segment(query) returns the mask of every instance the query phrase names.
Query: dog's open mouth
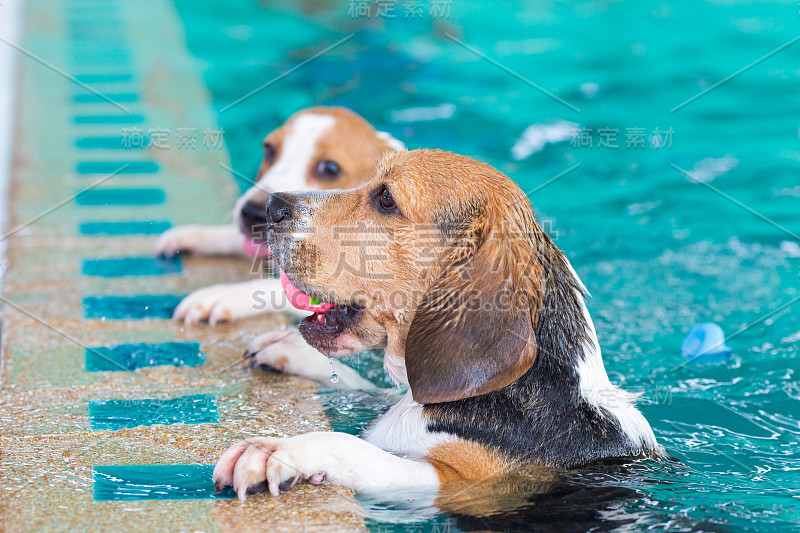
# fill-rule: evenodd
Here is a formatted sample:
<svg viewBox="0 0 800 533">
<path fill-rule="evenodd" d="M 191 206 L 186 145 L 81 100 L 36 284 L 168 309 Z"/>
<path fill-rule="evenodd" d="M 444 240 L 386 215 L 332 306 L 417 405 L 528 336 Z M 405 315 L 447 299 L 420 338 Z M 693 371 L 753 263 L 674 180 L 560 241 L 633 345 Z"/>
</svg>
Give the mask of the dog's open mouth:
<svg viewBox="0 0 800 533">
<path fill-rule="evenodd" d="M 364 308 L 354 304 L 335 304 L 319 301 L 303 293 L 289 280 L 285 273 L 281 270 L 281 283 L 289 301 L 296 308 L 313 313 L 304 319 L 299 328 L 301 333 L 310 343 L 315 344 L 314 340 L 321 340 L 322 337 L 335 338 L 356 323 Z"/>
</svg>

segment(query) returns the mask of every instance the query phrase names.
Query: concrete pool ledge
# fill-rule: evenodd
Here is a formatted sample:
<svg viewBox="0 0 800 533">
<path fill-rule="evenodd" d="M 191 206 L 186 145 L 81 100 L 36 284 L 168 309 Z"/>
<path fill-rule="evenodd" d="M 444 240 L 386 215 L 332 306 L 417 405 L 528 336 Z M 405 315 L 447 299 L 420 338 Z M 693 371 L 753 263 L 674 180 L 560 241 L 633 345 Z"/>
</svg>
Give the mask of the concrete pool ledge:
<svg viewBox="0 0 800 533">
<path fill-rule="evenodd" d="M 181 24 L 170 2 L 106 0 L 97 13 L 88 0 L 46 0 L 24 6 L 25 37 L 20 46 L 69 74 L 65 77 L 11 48 L 20 69 L 13 165 L 11 169 L 9 227 L 26 226 L 8 239 L 8 269 L 2 287 L 2 333 L 0 471 L 4 499 L 0 511 L 0 531 L 61 530 L 198 530 L 207 531 L 340 529 L 357 530 L 365 527 L 351 493 L 342 488 L 301 486 L 275 499 L 261 494 L 244 504 L 228 499 L 210 499 L 204 479 L 163 493 L 142 486 L 141 465 L 156 465 L 176 483 L 187 472 L 206 473 L 229 444 L 249 436 L 286 436 L 329 428 L 315 385 L 302 379 L 250 370 L 240 354 L 253 335 L 288 323 L 284 316 L 265 317 L 217 327 L 185 326 L 164 318 L 177 297 L 209 284 L 247 279 L 252 265 L 246 260 L 188 258 L 166 265 L 153 262 L 149 255 L 158 232 L 148 230 L 188 223 L 223 223 L 239 191 L 226 170 L 229 156 L 222 146 L 204 147 L 204 132 L 218 129 L 208 95 L 185 48 Z M 114 502 L 113 472 L 132 472 L 139 500 Z M 168 131 L 168 146 L 114 146 L 133 127 L 148 140 L 152 132 Z M 125 368 L 87 367 L 88 355 L 97 352 L 119 362 Z M 193 130 L 198 134 L 195 147 L 177 146 L 178 130 Z M 153 317 L 136 310 L 147 297 L 164 308 Z M 94 491 L 97 475 L 106 475 L 113 488 Z M 104 95 L 125 95 L 112 103 L 80 83 Z M 0 5 L 0 21 L 12 4 L 7 1 Z M 175 500 L 169 494 L 198 498 Z"/>
</svg>

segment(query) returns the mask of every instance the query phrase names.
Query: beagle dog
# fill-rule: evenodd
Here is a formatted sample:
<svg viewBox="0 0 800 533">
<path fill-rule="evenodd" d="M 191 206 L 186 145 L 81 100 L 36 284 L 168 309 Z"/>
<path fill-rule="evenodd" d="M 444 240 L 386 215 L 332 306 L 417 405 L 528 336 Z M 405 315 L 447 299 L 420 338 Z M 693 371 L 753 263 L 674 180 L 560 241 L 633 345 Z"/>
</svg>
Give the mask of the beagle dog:
<svg viewBox="0 0 800 533">
<path fill-rule="evenodd" d="M 266 239 L 283 272 L 284 288 L 324 303 L 298 327 L 309 348 L 305 349 L 293 338 L 273 343 L 284 362 L 271 364 L 313 378 L 330 375 L 325 357 L 310 357 L 316 349 L 332 359 L 372 348 L 385 348 L 385 367 L 395 382 L 410 387 L 404 398 L 369 426 L 361 438 L 338 432 L 315 432 L 287 438 L 253 438 L 235 444 L 221 456 L 212 474 L 216 487 L 233 486 L 240 500 L 260 487 L 276 495 L 304 479 L 316 485 L 325 481 L 370 494 L 391 494 L 403 490 L 440 489 L 450 483 L 487 479 L 532 465 L 550 468 L 573 468 L 611 457 L 659 457 L 664 453 L 647 421 L 634 405 L 635 396 L 612 385 L 605 371 L 596 332 L 584 301 L 586 290 L 565 256 L 538 225 L 527 197 L 508 177 L 489 166 L 466 157 L 438 150 L 416 150 L 384 155 L 367 183 L 348 191 L 273 193 L 266 204 L 269 228 Z"/>
<path fill-rule="evenodd" d="M 350 189 L 365 180 L 383 152 L 404 150 L 403 144 L 386 133 L 377 131 L 359 115 L 342 107 L 313 107 L 295 113 L 279 128 L 267 135 L 263 142 L 263 158 L 254 184 L 238 201 L 234 210 L 234 224 L 219 226 L 188 225 L 176 227 L 162 234 L 155 245 L 154 254 L 160 256 L 188 253 L 199 255 L 247 255 L 257 257 L 269 257 L 269 247 L 253 240 L 250 234 L 262 232 L 266 222 L 264 205 L 271 192 L 290 190 Z M 277 279 L 258 279 L 249 282 L 215 285 L 195 291 L 184 299 L 176 308 L 173 318 L 189 324 L 203 322 L 214 324 L 278 310 L 298 313 L 289 306 L 280 305 L 285 302 Z"/>
</svg>

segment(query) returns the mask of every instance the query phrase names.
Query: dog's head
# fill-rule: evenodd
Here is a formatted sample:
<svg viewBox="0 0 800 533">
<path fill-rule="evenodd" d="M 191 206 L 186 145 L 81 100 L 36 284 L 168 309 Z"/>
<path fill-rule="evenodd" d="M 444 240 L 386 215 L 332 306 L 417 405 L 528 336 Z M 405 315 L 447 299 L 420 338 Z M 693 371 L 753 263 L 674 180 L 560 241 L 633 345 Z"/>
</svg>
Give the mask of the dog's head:
<svg viewBox="0 0 800 533">
<path fill-rule="evenodd" d="M 238 201 L 234 213 L 236 223 L 245 235 L 252 236 L 255 227 L 256 237 L 263 231 L 266 200 L 271 192 L 303 190 L 344 189 L 355 187 L 367 179 L 371 170 L 384 152 L 404 150 L 403 144 L 386 133 L 377 131 L 364 119 L 348 109 L 339 107 L 313 107 L 295 113 L 280 127 L 267 135 L 263 142 L 263 157 L 255 183 Z"/>
<path fill-rule="evenodd" d="M 300 330 L 308 343 L 330 356 L 342 356 L 372 348 L 386 347 L 387 369 L 397 381 L 408 383 L 416 401 L 427 403 L 450 401 L 494 391 L 511 383 L 528 371 L 536 356 L 535 321 L 542 298 L 542 250 L 547 239 L 535 219 L 527 197 L 509 178 L 487 165 L 459 155 L 433 149 L 386 154 L 373 171 L 369 181 L 351 190 L 272 194 L 268 203 L 268 242 L 293 291 L 298 290 L 315 299 L 336 305 L 305 319 Z"/>
</svg>

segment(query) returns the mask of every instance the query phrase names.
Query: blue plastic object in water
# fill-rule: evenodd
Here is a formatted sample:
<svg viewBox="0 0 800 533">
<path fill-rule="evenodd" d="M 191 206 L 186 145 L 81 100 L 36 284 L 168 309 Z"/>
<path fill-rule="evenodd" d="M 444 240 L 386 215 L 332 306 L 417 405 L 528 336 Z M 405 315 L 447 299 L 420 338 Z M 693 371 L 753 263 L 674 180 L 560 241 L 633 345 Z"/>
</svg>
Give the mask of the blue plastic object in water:
<svg viewBox="0 0 800 533">
<path fill-rule="evenodd" d="M 714 323 L 702 323 L 694 326 L 681 345 L 681 352 L 684 357 L 691 360 L 702 358 L 723 358 L 732 354 L 732 350 L 725 344 L 725 336 L 721 327 Z"/>
</svg>

